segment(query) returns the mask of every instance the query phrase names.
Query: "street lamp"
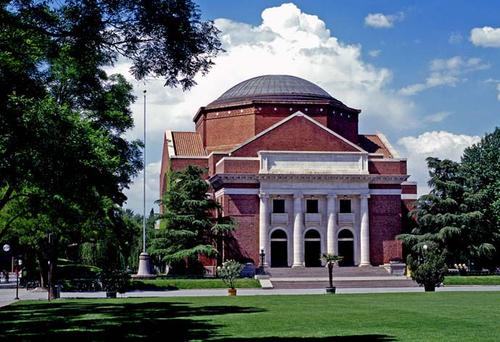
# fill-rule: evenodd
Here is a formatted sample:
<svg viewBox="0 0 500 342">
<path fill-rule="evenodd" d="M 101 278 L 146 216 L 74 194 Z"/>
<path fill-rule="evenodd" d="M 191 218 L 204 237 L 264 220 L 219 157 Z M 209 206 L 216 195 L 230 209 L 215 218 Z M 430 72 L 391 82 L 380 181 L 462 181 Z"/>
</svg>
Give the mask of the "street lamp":
<svg viewBox="0 0 500 342">
<path fill-rule="evenodd" d="M 260 256 L 260 264 L 259 266 L 260 274 L 264 274 L 265 273 L 264 270 L 264 266 L 265 254 L 264 249 L 261 249 L 259 256 Z"/>
<path fill-rule="evenodd" d="M 20 269 L 22 265 L 22 261 L 21 256 L 18 256 L 16 264 L 16 295 L 15 299 L 18 300 L 19 300 L 19 295 L 18 297 L 19 291 L 19 269 Z"/>
</svg>

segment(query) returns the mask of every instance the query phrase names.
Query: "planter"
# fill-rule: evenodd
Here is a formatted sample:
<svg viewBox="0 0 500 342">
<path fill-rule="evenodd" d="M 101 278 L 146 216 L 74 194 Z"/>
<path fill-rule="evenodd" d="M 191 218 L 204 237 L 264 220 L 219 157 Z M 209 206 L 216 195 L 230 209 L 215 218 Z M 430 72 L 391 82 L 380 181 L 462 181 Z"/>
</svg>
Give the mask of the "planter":
<svg viewBox="0 0 500 342">
<path fill-rule="evenodd" d="M 336 287 L 327 287 L 326 289 L 326 293 L 329 294 L 335 294 L 336 292 Z"/>
<path fill-rule="evenodd" d="M 435 290 L 435 288 L 436 286 L 432 284 L 424 284 L 425 293 L 426 292 L 434 292 Z"/>
<path fill-rule="evenodd" d="M 228 296 L 236 296 L 237 294 L 237 289 L 235 288 L 229 288 L 228 291 Z"/>
<path fill-rule="evenodd" d="M 117 298 L 117 292 L 106 292 L 106 298 Z"/>
</svg>

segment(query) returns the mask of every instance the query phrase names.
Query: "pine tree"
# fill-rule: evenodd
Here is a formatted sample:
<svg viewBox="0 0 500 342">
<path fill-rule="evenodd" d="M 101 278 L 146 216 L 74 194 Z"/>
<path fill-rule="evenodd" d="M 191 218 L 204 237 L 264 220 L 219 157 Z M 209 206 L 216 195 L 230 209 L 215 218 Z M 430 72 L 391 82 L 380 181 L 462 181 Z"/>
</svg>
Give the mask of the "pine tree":
<svg viewBox="0 0 500 342">
<path fill-rule="evenodd" d="M 209 185 L 202 177 L 205 170 L 195 166 L 188 166 L 184 171 L 170 173 L 169 187 L 162 202 L 164 209 L 164 214 L 160 216 L 163 227 L 157 231 L 151 242 L 151 254 L 166 263 L 173 266 L 179 274 L 187 267 L 189 272 L 199 272 L 199 256 L 213 257 L 217 255 L 217 238 L 235 228 L 231 219 L 220 216 L 220 206 L 208 195 Z"/>
</svg>

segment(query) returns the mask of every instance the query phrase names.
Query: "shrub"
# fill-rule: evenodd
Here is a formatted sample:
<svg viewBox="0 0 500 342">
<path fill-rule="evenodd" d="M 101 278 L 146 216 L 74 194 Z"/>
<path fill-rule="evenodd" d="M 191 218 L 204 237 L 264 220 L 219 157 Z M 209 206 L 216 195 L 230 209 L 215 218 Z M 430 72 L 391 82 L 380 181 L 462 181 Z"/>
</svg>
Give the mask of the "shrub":
<svg viewBox="0 0 500 342">
<path fill-rule="evenodd" d="M 447 271 L 447 266 L 445 262 L 445 258 L 442 254 L 435 252 L 427 252 L 422 258 L 420 262 L 413 263 L 414 267 L 412 270 L 412 277 L 418 284 L 423 285 L 426 291 L 434 291 L 436 286 L 438 286 L 444 281 L 444 277 Z"/>
<path fill-rule="evenodd" d="M 242 264 L 234 260 L 228 260 L 222 264 L 222 266 L 217 267 L 217 271 L 218 275 L 229 288 L 234 289 L 235 287 L 235 280 L 239 277 L 241 272 L 243 268 Z"/>
<path fill-rule="evenodd" d="M 101 272 L 100 279 L 102 284 L 102 288 L 107 292 L 111 293 L 115 292 L 122 293 L 126 292 L 129 284 L 129 279 L 130 277 L 128 273 L 122 270 L 110 270 Z"/>
</svg>

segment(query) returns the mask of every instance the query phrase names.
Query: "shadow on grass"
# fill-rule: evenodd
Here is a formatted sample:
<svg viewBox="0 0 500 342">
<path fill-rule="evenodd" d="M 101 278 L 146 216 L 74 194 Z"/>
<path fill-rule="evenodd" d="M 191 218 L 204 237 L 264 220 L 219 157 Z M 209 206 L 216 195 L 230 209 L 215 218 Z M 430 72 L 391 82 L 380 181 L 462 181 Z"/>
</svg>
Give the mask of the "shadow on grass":
<svg viewBox="0 0 500 342">
<path fill-rule="evenodd" d="M 21 303 L 8 306 L 0 309 L 0 340 L 31 340 L 76 341 L 83 340 L 94 341 L 129 340 L 154 338 L 169 341 L 207 340 L 218 336 L 216 331 L 220 326 L 203 319 L 216 315 L 253 313 L 264 311 L 257 308 L 234 306 L 214 306 L 192 307 L 182 302 L 172 302 L 144 301 L 140 302 L 107 300 L 94 302 L 84 301 L 71 301 L 47 303 Z"/>
</svg>

